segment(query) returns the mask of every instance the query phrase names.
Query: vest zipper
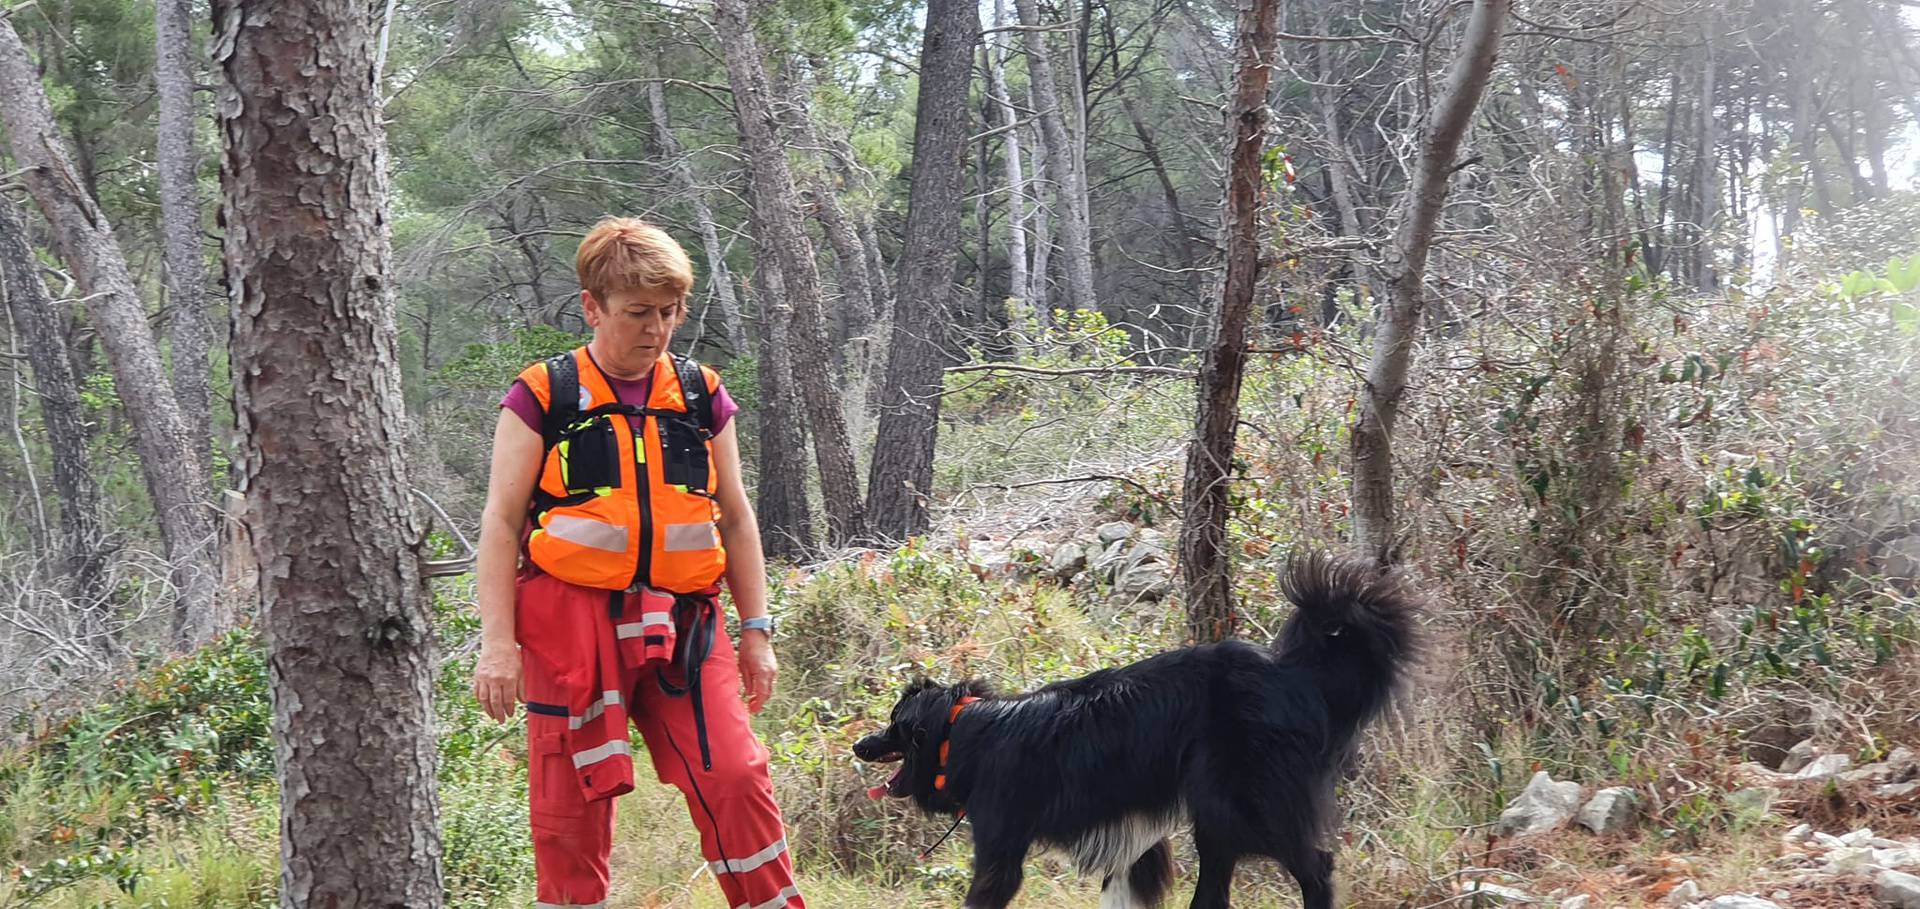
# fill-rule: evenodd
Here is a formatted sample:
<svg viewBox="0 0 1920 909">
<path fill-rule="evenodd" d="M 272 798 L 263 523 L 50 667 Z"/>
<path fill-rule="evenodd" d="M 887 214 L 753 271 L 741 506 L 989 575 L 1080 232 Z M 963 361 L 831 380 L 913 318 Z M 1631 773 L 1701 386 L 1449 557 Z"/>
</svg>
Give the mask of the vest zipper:
<svg viewBox="0 0 1920 909">
<path fill-rule="evenodd" d="M 654 417 L 644 415 L 639 417 L 641 425 L 634 438 L 636 449 L 636 481 L 640 523 L 640 549 L 632 585 L 644 584 L 651 586 L 651 560 L 654 530 L 651 512 L 650 490 L 651 482 L 649 471 L 651 458 L 646 453 L 647 427 Z M 637 459 L 643 457 L 648 458 L 644 462 Z"/>
</svg>

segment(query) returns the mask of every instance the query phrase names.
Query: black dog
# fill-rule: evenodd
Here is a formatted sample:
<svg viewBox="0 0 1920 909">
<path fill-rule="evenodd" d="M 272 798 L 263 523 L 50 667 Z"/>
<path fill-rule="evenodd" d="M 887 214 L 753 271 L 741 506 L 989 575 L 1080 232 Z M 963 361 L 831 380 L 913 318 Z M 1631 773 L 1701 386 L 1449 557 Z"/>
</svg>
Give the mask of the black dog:
<svg viewBox="0 0 1920 909">
<path fill-rule="evenodd" d="M 1003 909 L 1021 887 L 1023 860 L 1035 845 L 1065 849 L 1083 872 L 1105 876 L 1101 909 L 1134 909 L 1158 904 L 1173 876 L 1167 835 L 1190 822 L 1200 862 L 1194 909 L 1227 908 L 1234 867 L 1241 857 L 1267 856 L 1280 861 L 1302 887 L 1306 909 L 1331 908 L 1333 856 L 1322 844 L 1332 818 L 1335 781 L 1364 725 L 1385 706 L 1414 655 L 1416 595 L 1397 579 L 1360 563 L 1313 556 L 1291 563 L 1283 588 L 1297 608 L 1270 649 L 1235 641 L 1184 649 L 1019 695 L 999 696 L 978 680 L 946 687 L 922 680 L 907 688 L 884 730 L 860 740 L 853 750 L 862 761 L 903 763 L 881 793 L 914 799 L 926 811 L 968 817 L 973 826 L 974 878 L 965 903 L 967 909 Z"/>
</svg>

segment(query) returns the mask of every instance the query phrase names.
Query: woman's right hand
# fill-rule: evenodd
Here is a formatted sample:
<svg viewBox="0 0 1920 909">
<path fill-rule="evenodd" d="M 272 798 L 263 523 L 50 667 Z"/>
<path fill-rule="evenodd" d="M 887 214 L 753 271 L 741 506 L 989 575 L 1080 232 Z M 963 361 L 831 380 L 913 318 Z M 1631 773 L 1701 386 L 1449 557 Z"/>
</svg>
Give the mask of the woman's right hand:
<svg viewBox="0 0 1920 909">
<path fill-rule="evenodd" d="M 524 699 L 521 657 L 517 645 L 483 645 L 474 673 L 473 690 L 476 698 L 486 714 L 498 722 L 505 722 L 514 714 L 516 702 Z"/>
</svg>

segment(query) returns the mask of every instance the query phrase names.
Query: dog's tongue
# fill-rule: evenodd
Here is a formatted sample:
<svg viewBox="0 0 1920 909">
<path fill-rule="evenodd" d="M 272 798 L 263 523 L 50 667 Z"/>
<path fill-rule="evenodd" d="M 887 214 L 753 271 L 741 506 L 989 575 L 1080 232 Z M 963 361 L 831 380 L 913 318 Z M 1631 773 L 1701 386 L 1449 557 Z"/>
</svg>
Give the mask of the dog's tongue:
<svg viewBox="0 0 1920 909">
<path fill-rule="evenodd" d="M 887 784 L 881 784 L 868 788 L 867 795 L 870 800 L 878 800 L 884 798 L 887 794 L 889 788 Z"/>
</svg>

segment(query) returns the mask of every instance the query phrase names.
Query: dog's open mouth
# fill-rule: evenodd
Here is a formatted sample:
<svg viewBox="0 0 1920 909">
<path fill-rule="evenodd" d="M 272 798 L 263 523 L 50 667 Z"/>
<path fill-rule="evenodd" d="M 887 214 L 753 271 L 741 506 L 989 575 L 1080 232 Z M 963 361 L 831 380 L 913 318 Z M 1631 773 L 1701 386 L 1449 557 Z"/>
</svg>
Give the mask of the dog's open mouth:
<svg viewBox="0 0 1920 909">
<path fill-rule="evenodd" d="M 905 775 L 904 763 L 885 783 L 868 789 L 867 794 L 870 799 L 879 799 L 885 797 L 904 797 L 906 793 L 901 791 Z M 872 758 L 871 763 L 890 763 L 901 762 L 905 755 L 901 753 L 895 752 Z"/>
</svg>

